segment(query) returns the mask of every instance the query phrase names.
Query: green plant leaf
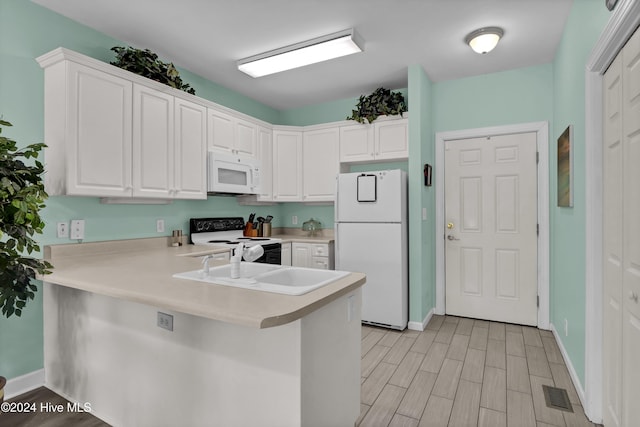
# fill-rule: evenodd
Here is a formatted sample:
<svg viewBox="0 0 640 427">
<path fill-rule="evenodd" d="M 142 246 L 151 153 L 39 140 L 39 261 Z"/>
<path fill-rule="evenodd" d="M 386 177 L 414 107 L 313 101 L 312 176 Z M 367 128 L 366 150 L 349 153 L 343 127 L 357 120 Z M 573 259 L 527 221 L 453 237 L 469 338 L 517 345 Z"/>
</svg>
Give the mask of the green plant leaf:
<svg viewBox="0 0 640 427">
<path fill-rule="evenodd" d="M 38 243 L 33 237 L 37 234 L 41 234 L 45 225 L 38 212 L 45 206 L 44 201 L 47 197 L 42 180 L 44 169 L 41 162 L 35 161 L 33 165 L 26 165 L 22 158 L 37 158 L 45 144 L 33 144 L 21 150 L 16 149 L 16 142 L 2 136 L 0 140 L 0 235 L 1 239 L 0 244 L 0 312 L 7 317 L 14 315 L 20 316 L 28 301 L 34 299 L 37 290 L 31 282 L 38 274 L 48 274 L 53 265 L 45 261 L 26 256 L 40 250 Z M 0 120 L 0 126 L 11 126 L 9 122 Z"/>
<path fill-rule="evenodd" d="M 377 119 L 380 115 L 397 115 L 407 111 L 405 100 L 401 92 L 391 92 L 391 90 L 380 87 L 367 96 L 361 95 L 356 105 L 356 109 L 352 110 L 351 116 L 347 117 L 347 120 L 353 120 L 362 123 L 366 122 L 371 123 Z"/>
<path fill-rule="evenodd" d="M 179 72 L 172 63 L 165 63 L 158 59 L 158 55 L 148 49 L 137 49 L 130 47 L 115 46 L 110 49 L 116 53 L 116 58 L 111 64 L 153 80 L 195 95 L 195 90 L 187 84 L 184 84 L 179 76 Z"/>
</svg>

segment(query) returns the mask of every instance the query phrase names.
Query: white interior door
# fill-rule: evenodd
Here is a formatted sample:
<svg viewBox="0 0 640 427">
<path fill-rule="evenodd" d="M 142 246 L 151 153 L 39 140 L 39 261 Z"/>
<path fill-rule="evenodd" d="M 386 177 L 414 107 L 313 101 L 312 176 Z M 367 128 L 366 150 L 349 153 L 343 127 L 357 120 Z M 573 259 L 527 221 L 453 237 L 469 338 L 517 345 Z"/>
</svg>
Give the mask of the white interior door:
<svg viewBox="0 0 640 427">
<path fill-rule="evenodd" d="M 619 427 L 621 422 L 621 399 L 622 367 L 621 361 L 622 339 L 622 234 L 623 227 L 622 196 L 622 107 L 622 56 L 618 56 L 606 73 L 604 79 L 604 113 L 603 182 L 604 192 L 603 227 L 604 285 L 603 328 L 605 332 L 603 339 L 604 348 L 603 355 L 604 366 L 603 417 L 605 425 Z"/>
<path fill-rule="evenodd" d="M 455 315 L 528 325 L 537 325 L 537 189 L 536 132 L 447 141 L 445 150 L 445 235 L 446 313 Z"/>
<path fill-rule="evenodd" d="M 640 359 L 640 229 L 640 170 L 638 166 L 640 160 L 640 31 L 636 31 L 604 75 L 604 158 L 603 162 L 604 180 L 603 238 L 604 242 L 604 322 L 603 331 L 604 423 L 607 427 L 636 425 L 640 417 L 640 407 L 637 403 L 640 392 L 640 371 L 637 364 Z"/>
</svg>

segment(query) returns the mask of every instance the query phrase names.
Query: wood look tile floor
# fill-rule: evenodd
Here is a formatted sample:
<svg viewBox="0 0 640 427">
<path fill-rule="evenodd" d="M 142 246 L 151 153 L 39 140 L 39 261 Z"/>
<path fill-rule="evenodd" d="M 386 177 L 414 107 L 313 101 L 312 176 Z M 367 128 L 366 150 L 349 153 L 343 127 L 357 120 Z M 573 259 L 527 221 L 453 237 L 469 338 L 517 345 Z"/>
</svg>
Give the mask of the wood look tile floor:
<svg viewBox="0 0 640 427">
<path fill-rule="evenodd" d="M 449 316 L 433 316 L 424 332 L 407 330 L 400 332 L 368 326 L 362 326 L 362 375 L 361 413 L 357 423 L 358 427 L 415 427 L 438 426 L 465 427 L 470 426 L 499 427 L 595 426 L 586 417 L 552 332 L 529 327 Z M 566 389 L 573 408 L 573 413 L 546 407 L 542 384 Z"/>
<path fill-rule="evenodd" d="M 469 426 L 502 427 L 594 426 L 585 416 L 554 337 L 551 332 L 529 327 L 447 316 L 433 316 L 424 332 L 406 330 L 402 332 L 366 326 L 362 326 L 361 401 L 361 413 L 356 425 L 360 427 L 415 427 L 438 426 L 465 427 Z M 95 427 L 108 425 L 90 414 L 0 414 L 0 426 L 25 427 Z M 546 407 L 542 385 L 551 385 L 567 390 L 574 412 L 570 413 Z M 46 388 L 41 388 L 17 397 L 12 401 L 66 403 L 64 399 Z"/>
</svg>

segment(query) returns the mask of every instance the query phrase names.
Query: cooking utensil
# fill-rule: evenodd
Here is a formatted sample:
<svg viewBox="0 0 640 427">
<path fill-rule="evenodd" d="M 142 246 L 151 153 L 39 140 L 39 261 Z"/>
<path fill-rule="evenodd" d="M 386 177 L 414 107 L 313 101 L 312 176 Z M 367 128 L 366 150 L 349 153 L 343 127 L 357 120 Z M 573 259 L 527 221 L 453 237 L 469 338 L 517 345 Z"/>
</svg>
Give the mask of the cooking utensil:
<svg viewBox="0 0 640 427">
<path fill-rule="evenodd" d="M 273 216 L 272 215 L 268 215 L 265 220 L 266 223 L 271 223 L 272 219 L 273 219 Z"/>
</svg>

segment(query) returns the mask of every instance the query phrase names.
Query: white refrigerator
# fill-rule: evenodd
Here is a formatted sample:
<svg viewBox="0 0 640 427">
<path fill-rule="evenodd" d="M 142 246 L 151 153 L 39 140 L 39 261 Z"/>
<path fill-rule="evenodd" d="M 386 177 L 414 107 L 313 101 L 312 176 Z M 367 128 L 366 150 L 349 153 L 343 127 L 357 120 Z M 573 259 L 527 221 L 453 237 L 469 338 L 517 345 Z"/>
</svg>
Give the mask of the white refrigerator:
<svg viewBox="0 0 640 427">
<path fill-rule="evenodd" d="M 336 269 L 366 273 L 366 282 L 362 289 L 362 322 L 374 325 L 402 330 L 408 325 L 408 247 L 407 224 L 407 172 L 400 170 L 377 171 L 339 174 L 337 180 L 337 191 L 335 211 Z"/>
</svg>

